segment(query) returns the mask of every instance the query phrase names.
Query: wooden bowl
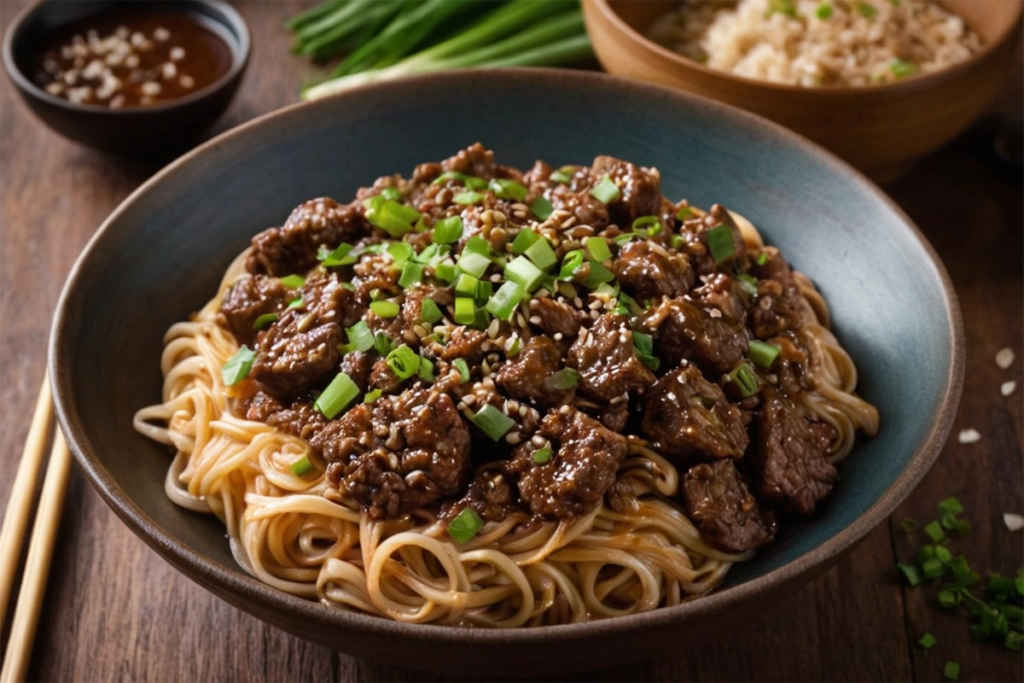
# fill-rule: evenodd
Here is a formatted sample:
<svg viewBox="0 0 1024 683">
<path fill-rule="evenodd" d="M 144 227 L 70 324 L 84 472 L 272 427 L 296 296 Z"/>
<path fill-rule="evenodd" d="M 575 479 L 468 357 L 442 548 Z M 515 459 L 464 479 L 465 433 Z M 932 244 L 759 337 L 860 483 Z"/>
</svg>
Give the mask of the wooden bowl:
<svg viewBox="0 0 1024 683">
<path fill-rule="evenodd" d="M 711 69 L 664 48 L 643 36 L 654 20 L 679 4 L 672 0 L 583 0 L 586 23 L 597 57 L 608 73 L 676 88 L 731 104 L 775 121 L 819 143 L 881 183 L 903 174 L 917 159 L 943 146 L 970 125 L 988 107 L 1009 73 L 1021 24 L 1023 0 L 943 0 L 943 6 L 964 18 L 983 40 L 983 48 L 968 60 L 947 69 L 890 84 L 855 88 L 833 87 L 809 88 L 768 83 Z"/>
</svg>

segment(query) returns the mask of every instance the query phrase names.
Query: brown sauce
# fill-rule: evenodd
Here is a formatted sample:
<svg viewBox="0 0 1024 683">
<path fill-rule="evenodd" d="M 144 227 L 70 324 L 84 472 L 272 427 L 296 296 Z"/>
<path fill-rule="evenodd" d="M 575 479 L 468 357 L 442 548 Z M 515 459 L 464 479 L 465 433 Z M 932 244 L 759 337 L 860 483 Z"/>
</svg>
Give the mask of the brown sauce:
<svg viewBox="0 0 1024 683">
<path fill-rule="evenodd" d="M 79 104 L 100 106 L 113 109 L 154 105 L 190 95 L 214 83 L 227 73 L 231 65 L 231 51 L 225 41 L 186 13 L 126 8 L 75 22 L 55 32 L 45 41 L 35 59 L 34 81 L 51 94 Z"/>
</svg>

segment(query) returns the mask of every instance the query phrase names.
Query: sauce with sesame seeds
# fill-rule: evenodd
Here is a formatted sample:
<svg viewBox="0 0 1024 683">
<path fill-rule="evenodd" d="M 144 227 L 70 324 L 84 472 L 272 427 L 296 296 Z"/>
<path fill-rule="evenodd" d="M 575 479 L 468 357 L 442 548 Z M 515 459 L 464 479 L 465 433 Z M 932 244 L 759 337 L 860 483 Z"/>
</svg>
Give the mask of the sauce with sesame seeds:
<svg viewBox="0 0 1024 683">
<path fill-rule="evenodd" d="M 177 99 L 199 91 L 216 82 L 228 72 L 232 62 L 230 49 L 224 40 L 187 13 L 126 8 L 74 22 L 54 32 L 43 44 L 34 61 L 33 81 L 49 93 L 74 103 L 114 109 L 154 105 Z"/>
</svg>

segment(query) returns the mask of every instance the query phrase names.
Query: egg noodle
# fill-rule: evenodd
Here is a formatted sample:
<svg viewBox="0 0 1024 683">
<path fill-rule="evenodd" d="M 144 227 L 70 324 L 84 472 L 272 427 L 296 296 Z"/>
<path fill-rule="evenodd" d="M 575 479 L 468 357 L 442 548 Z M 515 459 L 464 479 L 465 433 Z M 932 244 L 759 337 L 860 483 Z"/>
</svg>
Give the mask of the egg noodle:
<svg viewBox="0 0 1024 683">
<path fill-rule="evenodd" d="M 187 322 L 175 323 L 167 332 L 162 356 L 163 402 L 137 411 L 133 424 L 140 433 L 177 450 L 166 476 L 166 495 L 183 508 L 216 515 L 226 526 L 235 559 L 248 573 L 275 588 L 329 605 L 406 622 L 502 627 L 571 623 L 629 614 L 679 604 L 707 593 L 722 581 L 732 563 L 749 559 L 754 553 L 729 554 L 708 545 L 674 500 L 681 481 L 676 467 L 636 437 L 628 438 L 628 454 L 618 469 L 616 490 L 631 492 L 625 511 L 615 511 L 606 501 L 585 516 L 544 522 L 519 512 L 485 525 L 471 541 L 460 545 L 448 536 L 446 523 L 426 508 L 390 520 L 374 521 L 330 487 L 324 477 L 325 464 L 307 443 L 263 423 L 237 418 L 231 409 L 242 393 L 223 384 L 221 368 L 239 347 L 233 336 L 214 321 L 224 293 L 244 271 L 246 251 L 228 269 L 217 295 Z M 800 392 L 804 407 L 832 426 L 838 436 L 830 451 L 830 462 L 838 462 L 850 452 L 857 429 L 873 435 L 878 427 L 878 411 L 854 394 L 857 368 L 830 332 L 827 305 L 807 278 L 794 273 L 804 296 L 802 340 L 809 352 L 813 391 Z M 749 222 L 735 216 L 749 248 L 762 247 L 761 237 Z M 305 454 L 316 470 L 300 478 L 289 466 Z"/>
</svg>

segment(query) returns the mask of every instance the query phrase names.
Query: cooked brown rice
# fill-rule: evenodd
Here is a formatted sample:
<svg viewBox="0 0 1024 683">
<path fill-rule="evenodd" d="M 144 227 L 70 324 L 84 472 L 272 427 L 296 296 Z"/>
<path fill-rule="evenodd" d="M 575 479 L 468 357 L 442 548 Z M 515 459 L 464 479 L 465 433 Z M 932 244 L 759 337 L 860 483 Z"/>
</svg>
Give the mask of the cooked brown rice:
<svg viewBox="0 0 1024 683">
<path fill-rule="evenodd" d="M 961 18 L 926 0 L 741 0 L 737 3 L 718 0 L 692 0 L 655 22 L 648 34 L 651 39 L 711 68 L 754 79 L 800 86 L 860 86 L 891 82 L 920 73 L 933 72 L 963 61 L 980 48 L 981 40 Z"/>
</svg>

